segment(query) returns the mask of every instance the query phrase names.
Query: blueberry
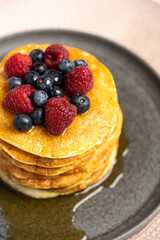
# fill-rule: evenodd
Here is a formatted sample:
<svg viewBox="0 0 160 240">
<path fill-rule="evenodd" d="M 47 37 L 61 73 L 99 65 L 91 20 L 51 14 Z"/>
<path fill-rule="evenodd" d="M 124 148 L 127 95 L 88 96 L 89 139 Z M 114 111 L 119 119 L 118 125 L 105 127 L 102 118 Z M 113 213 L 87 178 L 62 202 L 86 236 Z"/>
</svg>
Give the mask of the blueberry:
<svg viewBox="0 0 160 240">
<path fill-rule="evenodd" d="M 25 76 L 24 79 L 25 84 L 30 84 L 34 86 L 36 85 L 36 81 L 38 80 L 40 76 L 38 72 L 32 71 L 28 72 Z"/>
<path fill-rule="evenodd" d="M 31 102 L 32 102 L 34 106 L 39 107 L 41 107 L 45 105 L 49 98 L 48 94 L 44 91 L 42 90 L 38 90 L 34 92 L 31 96 Z"/>
<path fill-rule="evenodd" d="M 75 63 L 76 68 L 78 66 L 83 66 L 88 67 L 88 66 L 87 62 L 82 59 L 78 59 L 74 61 Z"/>
<path fill-rule="evenodd" d="M 35 49 L 31 51 L 29 55 L 32 59 L 33 63 L 40 63 L 44 61 L 44 52 L 40 49 Z"/>
<path fill-rule="evenodd" d="M 37 72 L 41 75 L 43 75 L 46 70 L 47 70 L 47 66 L 43 63 L 34 63 L 32 67 L 32 70 Z"/>
<path fill-rule="evenodd" d="M 50 92 L 49 91 L 49 95 L 52 99 L 52 97 L 64 97 L 64 93 L 62 89 L 63 88 L 57 87 L 59 86 L 54 86 Z"/>
<path fill-rule="evenodd" d="M 55 69 L 47 69 L 44 74 L 47 76 L 51 76 L 55 74 L 57 72 L 59 72 Z"/>
<path fill-rule="evenodd" d="M 44 119 L 45 109 L 43 108 L 37 108 L 33 110 L 30 114 L 30 116 L 32 120 L 34 125 L 39 125 L 44 123 Z"/>
<path fill-rule="evenodd" d="M 49 76 L 52 80 L 53 85 L 56 86 L 61 86 L 63 82 L 63 77 L 62 73 L 54 69 L 48 69 L 50 70 L 46 70 L 44 74 L 47 76 Z"/>
<path fill-rule="evenodd" d="M 48 76 L 42 75 L 42 77 L 41 75 L 39 79 L 38 79 L 36 84 L 37 88 L 45 91 L 51 91 L 52 87 L 53 87 L 53 83 L 51 78 Z"/>
<path fill-rule="evenodd" d="M 71 103 L 75 105 L 77 108 L 77 112 L 80 113 L 85 113 L 90 107 L 90 100 L 86 95 L 82 94 L 76 94 L 78 95 L 73 95 L 71 99 Z"/>
<path fill-rule="evenodd" d="M 75 64 L 74 61 L 70 60 L 63 60 L 59 65 L 59 71 L 61 71 L 63 73 L 67 73 L 73 69 L 75 68 Z"/>
<path fill-rule="evenodd" d="M 10 79 L 9 77 L 7 84 L 10 90 L 11 89 L 15 88 L 22 85 L 23 85 L 23 80 L 21 78 L 15 77 L 11 77 Z"/>
<path fill-rule="evenodd" d="M 32 126 L 32 119 L 30 118 L 31 117 L 25 114 L 20 114 L 16 116 L 15 117 L 13 121 L 13 124 L 15 128 L 19 131 L 24 132 L 29 130 Z"/>
</svg>

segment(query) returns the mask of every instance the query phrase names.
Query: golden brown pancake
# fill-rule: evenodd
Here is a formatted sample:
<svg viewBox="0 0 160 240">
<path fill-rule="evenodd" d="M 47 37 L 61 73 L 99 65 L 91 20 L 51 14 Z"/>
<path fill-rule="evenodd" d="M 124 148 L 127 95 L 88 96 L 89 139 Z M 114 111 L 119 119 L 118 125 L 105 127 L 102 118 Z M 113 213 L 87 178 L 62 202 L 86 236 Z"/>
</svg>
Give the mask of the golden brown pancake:
<svg viewBox="0 0 160 240">
<path fill-rule="evenodd" d="M 42 175 L 46 175 L 46 176 L 59 174 L 78 167 L 82 166 L 88 161 L 89 161 L 92 156 L 92 155 L 79 161 L 79 159 L 73 164 L 68 164 L 63 167 L 57 167 L 57 161 L 59 160 L 52 159 L 47 159 L 50 161 L 48 161 L 44 158 L 39 159 L 41 160 L 41 161 L 36 161 L 36 165 L 33 165 L 31 163 L 35 164 L 35 160 L 40 158 L 32 154 L 29 156 L 31 160 L 32 161 L 29 161 L 29 164 L 21 163 L 21 158 L 23 162 L 25 162 L 29 160 L 26 160 L 29 153 L 23 151 L 18 149 L 16 151 L 13 146 L 10 145 L 1 140 L 0 141 L 0 146 L 3 149 L 1 150 L 2 154 L 7 158 L 12 161 L 12 163 L 18 167 L 22 168 L 31 172 L 33 172 Z M 114 144 L 115 141 L 118 141 L 117 138 L 120 135 L 122 123 L 122 114 L 120 109 L 119 113 L 115 127 L 113 130 L 112 135 L 108 140 L 107 142 L 108 146 L 106 144 L 106 149 L 110 147 Z M 100 144 L 98 148 L 107 143 L 103 142 L 105 143 Z M 56 168 L 48 168 L 48 166 L 50 167 L 56 165 Z M 43 166 L 42 168 L 42 163 L 42 159 L 43 161 L 44 159 Z M 46 169 L 45 167 L 45 162 L 47 166 L 47 167 Z M 96 151 L 96 147 L 94 153 L 94 155 Z M 61 163 L 63 159 L 60 159 Z M 64 161 L 64 165 L 65 163 L 67 161 Z"/>
<path fill-rule="evenodd" d="M 48 177 L 35 174 L 17 167 L 12 164 L 11 162 L 1 155 L 0 158 L 0 167 L 3 169 L 7 169 L 7 170 L 11 175 L 14 179 L 14 177 L 21 180 L 18 180 L 23 184 L 31 187 L 42 188 L 59 188 L 69 186 L 75 184 L 88 177 L 93 173 L 105 165 L 107 165 L 107 159 L 108 161 L 110 154 L 114 150 L 110 149 L 106 152 L 105 144 L 102 148 L 97 150 L 96 154 L 94 154 L 90 161 L 89 161 L 83 166 L 67 172 L 56 176 L 52 176 Z"/>
<path fill-rule="evenodd" d="M 111 143 L 108 148 L 108 143 L 105 143 L 100 146 L 97 150 L 95 154 L 93 154 L 89 161 L 81 167 L 68 171 L 62 174 L 56 175 L 58 176 L 52 175 L 48 176 L 40 175 L 31 172 L 15 166 L 16 165 L 12 164 L 12 160 L 10 158 L 9 160 L 2 155 L 0 155 L 0 165 L 1 169 L 6 170 L 9 174 L 12 179 L 17 182 L 32 188 L 50 189 L 51 188 L 61 188 L 73 186 L 80 184 L 83 180 L 88 178 L 101 169 L 106 167 L 108 164 L 110 157 L 112 154 L 113 150 L 117 144 L 117 138 L 120 134 L 121 129 L 121 125 L 117 124 L 114 130 L 113 139 L 115 138 L 116 141 L 112 141 L 112 145 Z M 118 118 L 122 125 L 122 115 L 120 110 L 119 118 Z"/>
<path fill-rule="evenodd" d="M 14 113 L 7 110 L 3 103 L 5 94 L 8 92 L 7 83 L 7 77 L 4 72 L 4 65 L 8 58 L 15 53 L 20 52 L 28 55 L 32 49 L 39 48 L 45 50 L 48 44 L 39 45 L 37 44 L 30 44 L 11 51 L 0 63 L 0 88 L 1 92 L 0 99 L 0 119 L 1 123 L 0 128 L 0 177 L 4 181 L 17 190 L 32 197 L 41 198 L 46 198 L 75 192 L 84 189 L 89 185 L 101 179 L 110 169 L 114 163 L 118 146 L 119 138 L 121 132 L 123 119 L 122 118 L 122 113 L 119 106 L 117 93 L 113 78 L 109 70 L 92 55 L 84 51 L 70 47 L 65 47 L 70 51 L 70 60 L 80 59 L 84 59 L 88 64 L 94 76 L 94 88 L 87 94 L 91 102 L 91 108 L 84 114 L 78 114 L 70 126 L 59 136 L 49 135 L 44 126 L 34 126 L 29 132 L 18 132 L 13 126 Z"/>
<path fill-rule="evenodd" d="M 8 185 L 15 190 L 21 193 L 34 198 L 39 198 L 43 199 L 56 197 L 60 195 L 67 195 L 75 192 L 80 191 L 84 189 L 88 186 L 98 181 L 105 176 L 112 167 L 114 165 L 115 159 L 117 152 L 117 146 L 113 151 L 111 156 L 109 162 L 108 166 L 106 166 L 100 170 L 93 174 L 87 179 L 86 179 L 78 185 L 76 186 L 64 188 L 52 189 L 46 189 L 48 190 L 43 189 L 29 188 L 31 187 L 24 186 L 11 179 L 8 172 L 7 171 L 3 171 L 0 167 L 0 178 Z"/>
<path fill-rule="evenodd" d="M 64 166 L 65 167 L 50 168 L 40 167 L 42 166 L 31 165 L 19 162 L 20 161 L 16 160 L 13 158 L 6 152 L 2 149 L 0 149 L 1 154 L 11 161 L 12 164 L 27 171 L 41 175 L 48 176 L 52 176 L 66 172 L 76 168 L 80 167 L 84 165 L 88 159 L 86 159 L 83 161 L 77 163 Z"/>
<path fill-rule="evenodd" d="M 50 135 L 43 126 L 36 126 L 30 131 L 23 133 L 16 131 L 12 123 L 15 114 L 7 110 L 3 103 L 5 94 L 8 92 L 7 83 L 7 77 L 4 72 L 4 64 L 9 57 L 15 53 L 20 52 L 24 54 L 29 54 L 32 49 L 39 48 L 44 49 L 49 45 L 45 44 L 43 45 L 31 44 L 16 49 L 12 51 L 4 58 L 0 64 L 0 88 L 1 92 L 0 99 L 0 138 L 14 146 L 25 151 L 39 156 L 51 158 L 64 158 L 74 156 L 83 153 L 102 141 L 104 137 L 108 135 L 112 127 L 115 123 L 118 109 L 118 100 L 117 93 L 113 78 L 109 70 L 92 55 L 84 51 L 69 47 L 65 47 L 70 51 L 70 60 L 80 59 L 84 59 L 89 65 L 94 77 L 94 88 L 87 94 L 91 102 L 91 107 L 87 113 L 83 114 L 77 114 L 77 115 L 72 123 L 62 135 L 56 136 Z"/>
</svg>

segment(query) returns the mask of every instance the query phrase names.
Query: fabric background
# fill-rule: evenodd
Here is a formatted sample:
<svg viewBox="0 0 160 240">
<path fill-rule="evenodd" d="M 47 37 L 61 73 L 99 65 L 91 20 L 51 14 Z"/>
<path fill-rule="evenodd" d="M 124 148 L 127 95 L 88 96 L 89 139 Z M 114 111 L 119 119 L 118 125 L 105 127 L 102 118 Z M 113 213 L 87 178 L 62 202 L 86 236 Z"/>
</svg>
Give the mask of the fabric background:
<svg viewBox="0 0 160 240">
<path fill-rule="evenodd" d="M 114 41 L 124 46 L 141 57 L 143 59 L 158 73 L 160 73 L 160 0 L 134 0 L 132 1 L 126 0 L 51 0 L 0 0 L 0 38 L 14 33 L 38 29 L 66 29 L 86 32 L 98 35 Z M 160 214 L 155 217 L 155 219 L 139 233 L 133 236 L 130 240 L 160 240 Z"/>
</svg>

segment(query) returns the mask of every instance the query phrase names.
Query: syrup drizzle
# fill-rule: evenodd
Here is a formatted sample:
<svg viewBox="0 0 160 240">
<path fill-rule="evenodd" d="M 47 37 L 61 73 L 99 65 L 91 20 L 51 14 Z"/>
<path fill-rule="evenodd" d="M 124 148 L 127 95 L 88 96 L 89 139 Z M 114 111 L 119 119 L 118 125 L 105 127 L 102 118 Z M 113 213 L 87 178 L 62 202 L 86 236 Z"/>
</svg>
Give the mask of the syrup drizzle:
<svg viewBox="0 0 160 240">
<path fill-rule="evenodd" d="M 63 239 L 64 240 L 87 240 L 87 238 L 83 232 L 75 228 L 72 223 L 75 221 L 74 214 L 79 207 L 85 202 L 90 200 L 94 196 L 102 191 L 104 187 L 108 187 L 112 188 L 116 186 L 123 176 L 123 158 L 128 154 L 129 148 L 128 150 L 129 143 L 128 139 L 124 133 L 124 131 L 122 131 L 117 159 L 114 168 L 102 179 L 98 182 L 89 187 L 83 191 L 72 195 L 66 196 L 50 199 L 44 200 L 42 199 L 38 200 L 23 196 L 14 192 L 9 189 L 0 181 L 0 215 L 2 209 L 2 214 L 5 223 L 3 228 L 3 224 L 0 220 L 0 239 L 7 239 L 22 240 L 26 239 L 35 240 L 52 240 L 54 239 L 59 240 Z M 5 227 L 8 225 L 9 222 L 9 227 Z"/>
</svg>

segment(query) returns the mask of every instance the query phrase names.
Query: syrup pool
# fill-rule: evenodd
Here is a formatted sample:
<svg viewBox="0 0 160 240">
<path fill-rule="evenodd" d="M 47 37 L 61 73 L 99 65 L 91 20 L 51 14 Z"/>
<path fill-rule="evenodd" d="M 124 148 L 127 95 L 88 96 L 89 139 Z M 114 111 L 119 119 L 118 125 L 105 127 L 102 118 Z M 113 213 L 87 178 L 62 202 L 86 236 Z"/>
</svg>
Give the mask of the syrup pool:
<svg viewBox="0 0 160 240">
<path fill-rule="evenodd" d="M 77 229 L 73 226 L 74 220 L 74 214 L 77 210 L 79 206 L 83 205 L 83 203 L 90 200 L 94 196 L 103 190 L 104 187 L 108 187 L 113 188 L 120 181 L 123 176 L 123 158 L 128 152 L 129 141 L 122 130 L 119 147 L 118 153 L 117 160 L 113 168 L 103 179 L 89 187 L 85 190 L 79 193 L 72 195 L 54 198 L 53 199 L 41 200 L 34 199 L 20 195 L 7 188 L 1 181 L 0 184 L 0 214 L 2 213 L 2 221 L 0 216 L 0 239 L 22 240 L 26 239 L 33 240 L 54 240 L 52 239 L 61 240 L 76 240 L 87 240 L 85 233 Z"/>
</svg>

